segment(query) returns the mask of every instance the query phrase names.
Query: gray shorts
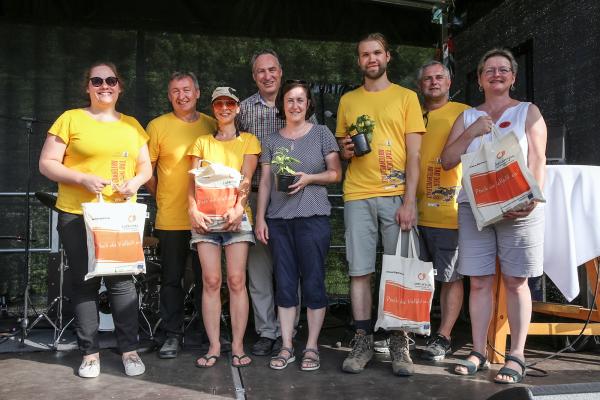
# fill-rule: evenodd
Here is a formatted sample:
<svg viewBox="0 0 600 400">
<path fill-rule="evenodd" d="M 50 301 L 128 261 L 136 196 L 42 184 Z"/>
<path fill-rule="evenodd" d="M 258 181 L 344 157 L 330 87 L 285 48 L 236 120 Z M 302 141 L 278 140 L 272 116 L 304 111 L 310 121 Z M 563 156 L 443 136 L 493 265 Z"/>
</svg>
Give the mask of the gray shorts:
<svg viewBox="0 0 600 400">
<path fill-rule="evenodd" d="M 200 242 L 212 243 L 216 245 L 225 246 L 236 243 L 247 242 L 251 244 L 255 244 L 254 234 L 250 231 L 232 232 L 212 232 L 205 234 L 196 233 L 195 230 L 191 230 L 191 235 L 190 246 L 192 250 L 197 250 L 196 244 Z"/>
<path fill-rule="evenodd" d="M 458 229 L 437 228 L 433 227 L 419 226 L 420 259 L 428 262 L 432 262 L 433 266 L 436 271 L 435 280 L 442 282 L 453 282 L 462 279 L 462 275 L 457 272 L 458 260 Z"/>
<path fill-rule="evenodd" d="M 511 220 L 503 220 L 492 225 L 485 227 L 479 232 L 469 203 L 459 203 L 459 262 L 458 273 L 469 276 L 477 276 L 494 275 L 496 270 L 496 256 L 500 259 L 501 270 L 504 275 L 516 277 L 535 277 L 543 274 L 544 212 L 544 205 L 539 202 L 528 217 Z"/>
<path fill-rule="evenodd" d="M 377 197 L 360 200 L 347 201 L 344 205 L 345 237 L 346 241 L 346 255 L 349 266 L 349 276 L 364 276 L 375 272 L 376 256 L 378 237 L 378 233 L 381 235 L 384 253 L 392 255 L 396 253 L 396 247 L 400 226 L 396 223 L 395 215 L 402 202 L 401 196 L 391 196 L 387 197 Z M 402 254 L 406 256 L 408 249 L 408 231 L 402 233 L 406 236 L 406 240 L 402 239 Z"/>
</svg>

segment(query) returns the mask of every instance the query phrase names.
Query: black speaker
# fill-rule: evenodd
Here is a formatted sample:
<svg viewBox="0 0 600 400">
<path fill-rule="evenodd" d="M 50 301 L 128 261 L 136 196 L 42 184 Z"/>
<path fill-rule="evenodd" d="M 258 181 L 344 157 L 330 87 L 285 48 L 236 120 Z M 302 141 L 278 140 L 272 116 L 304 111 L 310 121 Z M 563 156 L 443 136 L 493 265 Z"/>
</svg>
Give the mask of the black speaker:
<svg viewBox="0 0 600 400">
<path fill-rule="evenodd" d="M 600 399 L 600 382 L 592 382 L 588 383 L 581 383 L 553 385 L 530 387 L 514 387 L 497 393 L 488 398 L 488 400 L 559 400 L 596 400 Z"/>
<path fill-rule="evenodd" d="M 59 296 L 60 270 L 61 267 L 60 262 L 60 253 L 50 253 L 48 256 L 47 283 L 48 289 L 48 304 L 50 304 L 53 300 Z M 73 310 L 70 299 L 72 298 L 72 287 L 70 275 L 66 270 L 63 277 L 63 297 L 65 298 L 63 301 L 63 323 L 68 322 L 73 316 Z M 56 303 L 50 311 L 49 314 L 52 318 L 56 317 L 58 306 Z"/>
</svg>

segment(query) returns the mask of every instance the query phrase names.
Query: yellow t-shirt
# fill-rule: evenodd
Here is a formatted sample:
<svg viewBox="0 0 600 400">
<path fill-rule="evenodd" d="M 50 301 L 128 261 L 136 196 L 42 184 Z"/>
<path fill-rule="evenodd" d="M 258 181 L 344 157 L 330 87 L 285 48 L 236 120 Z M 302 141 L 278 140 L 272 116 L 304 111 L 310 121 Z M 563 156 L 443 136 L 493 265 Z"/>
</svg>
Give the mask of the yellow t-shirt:
<svg viewBox="0 0 600 400">
<path fill-rule="evenodd" d="M 418 99 L 416 93 L 393 83 L 386 89 L 376 92 L 368 92 L 362 86 L 342 96 L 339 106 L 337 116 L 336 137 L 343 137 L 348 133 L 348 129 L 356 120 L 359 116 L 365 114 L 375 121 L 375 125 L 371 147 L 372 151 L 360 157 L 353 157 L 347 169 L 344 184 L 344 201 L 365 199 L 374 197 L 402 195 L 404 191 L 406 160 L 406 147 L 405 134 L 410 133 L 424 133 L 425 129 Z"/>
<path fill-rule="evenodd" d="M 117 185 L 135 176 L 139 151 L 147 142 L 148 136 L 142 127 L 135 118 L 122 114 L 118 121 L 110 122 L 97 121 L 83 109 L 73 109 L 65 112 L 56 120 L 49 130 L 49 134 L 59 137 L 67 145 L 62 163 L 69 168 L 84 173 L 92 174 L 106 179 Z M 97 194 L 87 191 L 82 185 L 59 183 L 58 196 L 56 207 L 63 211 L 76 214 L 83 214 L 81 203 L 97 201 Z M 122 196 L 113 190 L 112 185 L 107 185 L 102 192 L 104 200 L 108 202 L 117 202 L 122 201 Z M 136 201 L 134 196 L 131 201 Z"/>
<path fill-rule="evenodd" d="M 458 205 L 456 199 L 461 186 L 462 170 L 461 164 L 448 171 L 442 170 L 440 156 L 456 118 L 465 110 L 471 107 L 461 103 L 448 102 L 445 106 L 427 113 L 427 132 L 423 137 L 421 149 L 421 164 L 419 184 L 417 189 L 418 209 L 418 224 L 430 227 L 454 229 L 458 229 Z"/>
<path fill-rule="evenodd" d="M 188 206 L 187 193 L 188 192 L 190 163 L 187 154 L 188 149 L 200 135 L 212 134 L 216 128 L 216 122 L 213 118 L 201 113 L 199 119 L 193 122 L 186 122 L 177 117 L 172 112 L 151 120 L 147 127 L 147 131 L 150 137 L 149 146 L 150 158 L 152 162 L 156 163 L 157 183 L 156 201 L 157 205 L 156 228 L 163 230 L 190 230 L 190 225 L 187 210 Z"/>
<path fill-rule="evenodd" d="M 259 155 L 261 152 L 261 146 L 256 136 L 250 133 L 241 132 L 239 136 L 227 141 L 220 141 L 215 139 L 213 135 L 209 135 L 198 137 L 197 139 L 189 150 L 188 155 L 198 157 L 203 160 L 221 164 L 241 171 L 244 155 L 249 154 Z M 245 209 L 250 222 L 252 220 L 251 210 L 248 203 Z"/>
</svg>

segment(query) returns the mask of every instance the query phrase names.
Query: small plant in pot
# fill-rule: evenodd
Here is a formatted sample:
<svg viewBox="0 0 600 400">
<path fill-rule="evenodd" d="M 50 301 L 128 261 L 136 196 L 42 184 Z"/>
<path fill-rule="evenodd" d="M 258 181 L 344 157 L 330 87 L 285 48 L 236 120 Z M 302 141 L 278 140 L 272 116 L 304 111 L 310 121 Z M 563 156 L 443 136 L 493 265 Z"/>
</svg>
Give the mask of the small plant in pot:
<svg viewBox="0 0 600 400">
<path fill-rule="evenodd" d="M 289 192 L 289 186 L 293 184 L 295 180 L 295 170 L 291 168 L 291 165 L 295 163 L 300 163 L 300 160 L 290 156 L 289 153 L 289 149 L 285 147 L 278 147 L 274 153 L 270 164 L 278 168 L 275 172 L 276 177 L 275 182 L 277 191 L 284 192 Z"/>
<path fill-rule="evenodd" d="M 368 115 L 364 114 L 357 118 L 356 122 L 349 127 L 349 133 L 351 134 L 351 138 L 354 145 L 354 152 L 356 156 L 361 156 L 371 152 L 370 142 L 371 142 L 375 125 L 375 121 L 371 119 Z M 353 136 L 352 134 L 353 130 L 357 132 Z"/>
</svg>

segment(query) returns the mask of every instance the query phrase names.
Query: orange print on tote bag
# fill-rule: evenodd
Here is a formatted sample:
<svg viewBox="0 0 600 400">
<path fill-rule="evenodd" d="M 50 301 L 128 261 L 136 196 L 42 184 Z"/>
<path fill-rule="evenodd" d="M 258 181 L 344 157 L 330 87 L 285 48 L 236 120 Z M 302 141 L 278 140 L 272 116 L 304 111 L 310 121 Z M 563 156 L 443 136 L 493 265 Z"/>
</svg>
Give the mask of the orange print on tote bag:
<svg viewBox="0 0 600 400">
<path fill-rule="evenodd" d="M 545 202 L 541 189 L 527 166 L 523 153 L 516 135 L 513 131 L 503 135 L 493 125 L 491 142 L 483 142 L 477 151 L 461 155 L 463 171 L 462 185 L 468 197 L 479 230 L 503 219 L 505 213 L 514 210 L 518 210 L 526 205 L 531 201 Z"/>
<path fill-rule="evenodd" d="M 243 177 L 239 171 L 227 166 L 205 160 L 198 160 L 198 167 L 189 171 L 190 174 L 194 175 L 195 187 L 195 199 L 198 210 L 212 219 L 213 223 L 209 226 L 209 230 L 213 232 L 218 232 L 222 230 L 225 222 L 223 215 L 227 210 L 233 207 L 236 203 L 239 192 L 239 187 Z M 244 215 L 240 230 L 243 231 L 252 231 L 247 215 Z M 207 163 L 205 167 L 199 166 L 203 163 Z"/>
</svg>

